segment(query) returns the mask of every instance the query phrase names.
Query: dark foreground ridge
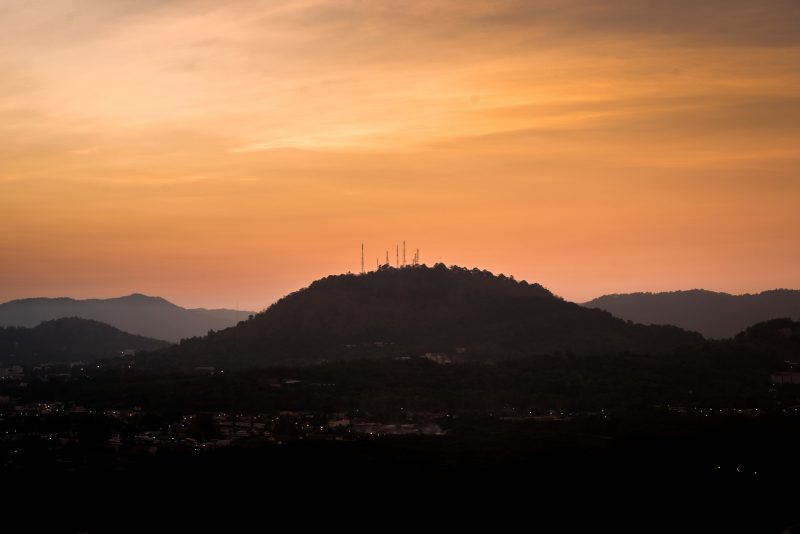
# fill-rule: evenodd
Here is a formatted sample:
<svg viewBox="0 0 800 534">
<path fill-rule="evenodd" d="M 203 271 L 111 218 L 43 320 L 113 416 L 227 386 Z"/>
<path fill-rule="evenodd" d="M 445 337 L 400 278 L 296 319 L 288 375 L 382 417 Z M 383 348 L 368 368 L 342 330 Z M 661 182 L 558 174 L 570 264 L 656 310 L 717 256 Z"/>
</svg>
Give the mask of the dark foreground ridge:
<svg viewBox="0 0 800 534">
<path fill-rule="evenodd" d="M 326 277 L 280 300 L 262 313 L 229 329 L 185 342 L 154 357 L 152 361 L 176 366 L 195 365 L 215 365 L 236 366 L 360 358 L 368 356 L 413 356 L 427 353 L 442 358 L 477 361 L 488 361 L 532 355 L 565 353 L 596 354 L 631 352 L 663 353 L 702 342 L 702 335 L 669 326 L 644 326 L 620 320 L 601 310 L 591 310 L 557 297 L 541 286 L 484 271 L 437 264 L 432 267 L 384 268 L 363 275 L 347 274 Z"/>
<path fill-rule="evenodd" d="M 104 359 L 86 367 L 24 366 L 23 375 L 0 381 L 0 475 L 3 479 L 9 531 L 87 532 L 174 531 L 198 524 L 194 531 L 228 532 L 236 521 L 251 521 L 255 514 L 283 518 L 293 506 L 303 509 L 297 517 L 339 518 L 343 512 L 362 521 L 374 514 L 419 520 L 426 507 L 450 525 L 478 513 L 495 525 L 512 517 L 545 532 L 580 531 L 647 532 L 779 532 L 798 521 L 796 482 L 800 469 L 795 443 L 800 436 L 800 373 L 793 371 L 800 349 L 800 323 L 782 319 L 755 325 L 731 340 L 710 341 L 666 354 L 576 354 L 538 355 L 487 362 L 452 362 L 424 357 L 380 357 L 382 346 L 369 358 L 254 368 L 148 369 L 142 354 Z M 47 514 L 41 514 L 40 494 L 50 495 Z"/>
<path fill-rule="evenodd" d="M 23 365 L 0 380 L 0 465 L 9 531 L 87 532 L 232 531 L 234 524 L 278 519 L 370 522 L 370 514 L 393 520 L 439 517 L 450 527 L 481 513 L 496 531 L 505 519 L 541 532 L 781 532 L 798 522 L 800 460 L 795 445 L 800 435 L 800 323 L 785 318 L 759 323 L 726 340 L 712 340 L 675 328 L 637 325 L 563 301 L 540 286 L 480 271 L 436 266 L 329 277 L 283 299 L 268 310 L 232 328 L 167 349 L 103 358 L 83 367 L 66 364 Z M 48 513 L 42 514 L 41 495 L 47 495 Z"/>
</svg>

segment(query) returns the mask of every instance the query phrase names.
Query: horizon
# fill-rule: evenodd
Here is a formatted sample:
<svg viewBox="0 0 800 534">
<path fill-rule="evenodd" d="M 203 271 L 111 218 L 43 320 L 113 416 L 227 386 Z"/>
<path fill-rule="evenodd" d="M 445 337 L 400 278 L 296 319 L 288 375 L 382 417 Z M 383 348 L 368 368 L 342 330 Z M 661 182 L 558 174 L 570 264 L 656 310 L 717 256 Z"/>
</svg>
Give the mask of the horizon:
<svg viewBox="0 0 800 534">
<path fill-rule="evenodd" d="M 0 305 L 18 300 L 67 298 L 79 301 L 88 300 L 105 300 L 138 296 L 163 299 L 171 304 L 187 309 L 225 309 L 239 311 L 261 312 L 282 298 L 293 292 L 307 288 L 314 282 L 328 276 L 334 276 L 368 274 L 376 272 L 374 268 L 366 269 L 364 273 L 350 271 L 331 273 L 316 278 L 294 288 L 266 303 L 247 306 L 237 302 L 232 306 L 195 302 L 188 304 L 176 300 L 167 295 L 161 294 L 154 294 L 136 290 L 130 290 L 117 294 L 79 296 L 63 294 L 59 295 L 32 295 L 8 299 L 0 299 Z M 469 267 L 453 264 L 449 265 L 445 264 L 448 269 L 458 268 L 486 270 L 494 276 L 506 276 L 513 277 L 515 281 L 541 285 L 556 296 L 568 301 L 580 304 L 584 304 L 596 299 L 608 296 L 636 294 L 656 294 L 680 292 L 703 291 L 738 296 L 756 295 L 767 292 L 778 291 L 800 291 L 800 288 L 782 287 L 767 288 L 749 292 L 736 293 L 711 289 L 704 287 L 690 287 L 679 289 L 655 290 L 644 290 L 624 292 L 612 292 L 599 294 L 585 300 L 572 300 L 557 290 L 535 280 L 520 278 L 512 273 L 496 272 L 478 267 Z M 421 266 L 432 268 L 437 264 L 420 263 Z M 398 268 L 393 265 L 387 265 L 391 269 Z M 399 268 L 411 267 L 407 265 Z"/>
<path fill-rule="evenodd" d="M 368 243 L 368 261 L 406 239 L 430 263 L 469 264 L 535 281 L 578 303 L 612 292 L 663 291 L 700 287 L 736 294 L 797 285 L 800 275 L 796 230 L 800 225 L 800 157 L 799 38 L 800 8 L 784 0 L 613 2 L 601 5 L 587 0 L 494 3 L 488 1 L 375 3 L 305 0 L 160 3 L 65 0 L 38 5 L 8 0 L 0 18 L 0 226 L 0 301 L 46 294 L 82 297 L 123 294 L 130 287 L 192 306 L 257 307 L 330 272 L 359 271 L 358 243 Z"/>
</svg>

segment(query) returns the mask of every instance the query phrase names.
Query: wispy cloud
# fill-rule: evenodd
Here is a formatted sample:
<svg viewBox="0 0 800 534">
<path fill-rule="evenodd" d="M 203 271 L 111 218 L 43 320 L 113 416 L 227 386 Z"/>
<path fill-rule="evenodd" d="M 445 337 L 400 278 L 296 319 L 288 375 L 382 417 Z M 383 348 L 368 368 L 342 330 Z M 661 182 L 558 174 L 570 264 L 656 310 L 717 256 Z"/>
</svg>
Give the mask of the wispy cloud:
<svg viewBox="0 0 800 534">
<path fill-rule="evenodd" d="M 5 0 L 0 7 L 0 224 L 20 230 L 0 233 L 0 248 L 24 251 L 12 262 L 0 262 L 0 277 L 21 288 L 41 281 L 23 266 L 57 256 L 72 274 L 101 255 L 107 272 L 158 272 L 162 256 L 193 258 L 191 264 L 176 259 L 172 269 L 201 267 L 224 282 L 228 267 L 219 263 L 220 249 L 236 254 L 249 282 L 281 275 L 273 257 L 298 259 L 297 278 L 320 274 L 303 243 L 320 247 L 315 256 L 345 262 L 346 242 L 414 234 L 456 261 L 503 262 L 499 270 L 542 281 L 571 297 L 564 271 L 619 291 L 631 273 L 620 257 L 664 282 L 672 269 L 696 263 L 709 273 L 739 263 L 744 285 L 761 271 L 775 273 L 775 284 L 787 285 L 799 258 L 787 228 L 800 225 L 797 211 L 786 204 L 800 195 L 797 167 L 800 142 L 800 66 L 800 4 L 793 0 L 612 0 L 470 0 L 361 2 L 346 0 L 206 1 Z M 730 245 L 731 232 L 770 236 L 776 263 L 754 264 L 750 248 Z M 660 242 L 670 244 L 659 263 L 648 259 Z M 681 247 L 679 236 L 688 234 L 709 244 Z M 137 243 L 130 251 L 118 250 L 120 235 Z M 288 278 L 274 287 L 292 287 Z"/>
</svg>

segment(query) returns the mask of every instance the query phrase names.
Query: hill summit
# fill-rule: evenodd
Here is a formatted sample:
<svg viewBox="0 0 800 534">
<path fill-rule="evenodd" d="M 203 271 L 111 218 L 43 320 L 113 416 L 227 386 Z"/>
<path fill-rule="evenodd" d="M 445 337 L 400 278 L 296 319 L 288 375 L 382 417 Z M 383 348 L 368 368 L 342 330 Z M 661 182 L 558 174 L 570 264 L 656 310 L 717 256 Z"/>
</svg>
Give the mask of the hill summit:
<svg viewBox="0 0 800 534">
<path fill-rule="evenodd" d="M 702 336 L 675 327 L 638 325 L 615 318 L 609 312 L 587 309 L 559 298 L 541 286 L 480 270 L 439 265 L 398 268 L 385 267 L 366 274 L 349 274 L 329 276 L 283 298 L 261 313 L 235 327 L 187 341 L 166 351 L 165 360 L 177 363 L 237 365 L 341 359 L 379 355 L 395 357 L 439 353 L 465 359 L 486 360 L 565 352 L 592 354 L 626 351 L 639 352 L 662 352 L 702 342 Z"/>
</svg>

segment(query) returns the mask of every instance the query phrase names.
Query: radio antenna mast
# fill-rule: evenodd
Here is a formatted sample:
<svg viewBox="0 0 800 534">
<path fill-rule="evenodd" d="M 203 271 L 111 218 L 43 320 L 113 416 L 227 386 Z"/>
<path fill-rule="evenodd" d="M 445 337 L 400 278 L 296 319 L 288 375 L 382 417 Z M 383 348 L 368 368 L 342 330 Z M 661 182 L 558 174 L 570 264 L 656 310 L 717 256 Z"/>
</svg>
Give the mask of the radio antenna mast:
<svg viewBox="0 0 800 534">
<path fill-rule="evenodd" d="M 362 241 L 361 248 L 361 274 L 365 274 L 364 254 L 364 245 Z"/>
</svg>

